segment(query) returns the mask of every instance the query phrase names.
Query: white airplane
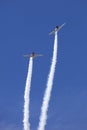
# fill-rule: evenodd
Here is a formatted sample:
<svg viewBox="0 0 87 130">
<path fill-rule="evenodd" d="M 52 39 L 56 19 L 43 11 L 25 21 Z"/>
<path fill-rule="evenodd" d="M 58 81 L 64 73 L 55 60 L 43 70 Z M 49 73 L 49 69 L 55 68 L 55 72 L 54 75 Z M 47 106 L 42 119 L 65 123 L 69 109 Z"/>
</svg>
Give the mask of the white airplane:
<svg viewBox="0 0 87 130">
<path fill-rule="evenodd" d="M 56 29 L 49 33 L 49 35 L 55 34 L 54 33 L 59 31 L 65 24 L 64 22 L 61 26 L 57 26 L 54 28 Z"/>
<path fill-rule="evenodd" d="M 41 54 L 35 54 L 33 51 L 32 54 L 26 55 L 22 55 L 27 58 L 32 57 L 33 58 L 41 56 L 44 56 Z"/>
</svg>

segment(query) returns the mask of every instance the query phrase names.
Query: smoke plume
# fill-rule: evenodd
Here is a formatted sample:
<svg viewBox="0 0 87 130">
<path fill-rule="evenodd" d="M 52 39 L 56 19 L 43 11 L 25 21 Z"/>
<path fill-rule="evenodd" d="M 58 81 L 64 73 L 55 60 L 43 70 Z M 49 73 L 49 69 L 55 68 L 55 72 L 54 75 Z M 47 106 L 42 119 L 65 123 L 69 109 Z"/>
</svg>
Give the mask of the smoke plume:
<svg viewBox="0 0 87 130">
<path fill-rule="evenodd" d="M 47 113 L 49 105 L 49 103 L 51 95 L 52 88 L 54 76 L 55 70 L 57 59 L 57 44 L 58 46 L 57 39 L 57 32 L 55 32 L 54 47 L 53 52 L 53 56 L 51 65 L 50 70 L 48 77 L 47 83 L 46 87 L 47 85 L 45 92 L 42 105 L 41 110 L 41 114 L 39 123 L 38 130 L 44 130 L 45 128 L 46 123 L 47 119 Z"/>
<path fill-rule="evenodd" d="M 31 56 L 30 58 L 28 70 L 28 72 L 27 76 L 25 89 L 24 96 L 24 117 L 23 122 L 24 130 L 30 130 L 30 124 L 29 119 L 30 115 L 29 111 L 30 99 L 30 91 L 31 83 L 32 73 L 33 63 L 33 59 Z"/>
</svg>

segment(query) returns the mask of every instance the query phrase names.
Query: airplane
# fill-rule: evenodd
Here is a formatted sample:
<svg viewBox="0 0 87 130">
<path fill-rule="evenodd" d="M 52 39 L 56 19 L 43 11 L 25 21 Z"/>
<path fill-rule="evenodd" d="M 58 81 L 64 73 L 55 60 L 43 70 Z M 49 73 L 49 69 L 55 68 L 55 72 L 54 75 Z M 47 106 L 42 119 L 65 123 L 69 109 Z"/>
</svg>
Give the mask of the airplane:
<svg viewBox="0 0 87 130">
<path fill-rule="evenodd" d="M 37 54 L 33 52 L 32 53 L 27 55 L 22 55 L 27 58 L 32 57 L 33 58 L 41 56 L 44 56 L 41 54 Z"/>
<path fill-rule="evenodd" d="M 65 24 L 64 22 L 61 26 L 56 26 L 54 30 L 48 34 L 50 35 L 54 34 L 54 33 L 59 31 Z"/>
</svg>

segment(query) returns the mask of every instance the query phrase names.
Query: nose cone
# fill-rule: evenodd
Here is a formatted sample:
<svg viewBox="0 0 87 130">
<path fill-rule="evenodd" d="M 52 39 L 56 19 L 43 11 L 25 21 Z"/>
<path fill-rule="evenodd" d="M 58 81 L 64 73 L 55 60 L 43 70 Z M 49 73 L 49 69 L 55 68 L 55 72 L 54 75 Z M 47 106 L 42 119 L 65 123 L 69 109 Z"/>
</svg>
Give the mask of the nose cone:
<svg viewBox="0 0 87 130">
<path fill-rule="evenodd" d="M 58 27 L 60 26 L 56 26 L 56 29 L 60 28 Z"/>
<path fill-rule="evenodd" d="M 33 51 L 32 54 L 35 54 Z"/>
<path fill-rule="evenodd" d="M 36 55 L 34 54 L 36 53 L 32 52 L 32 56 Z"/>
</svg>

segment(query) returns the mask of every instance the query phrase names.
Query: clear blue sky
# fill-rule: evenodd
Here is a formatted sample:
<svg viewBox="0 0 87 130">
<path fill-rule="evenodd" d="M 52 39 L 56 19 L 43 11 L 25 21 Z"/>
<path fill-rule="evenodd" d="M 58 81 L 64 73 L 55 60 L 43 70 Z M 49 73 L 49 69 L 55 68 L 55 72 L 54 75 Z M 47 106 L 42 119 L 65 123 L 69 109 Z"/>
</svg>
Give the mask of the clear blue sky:
<svg viewBox="0 0 87 130">
<path fill-rule="evenodd" d="M 48 118 L 46 128 L 46 130 L 87 130 L 87 35 L 87 0 L 48 0 L 43 1 L 39 0 L 37 1 L 31 0 L 33 1 L 25 0 L 26 1 L 20 0 L 1 0 L 0 3 L 0 130 L 22 130 L 23 128 L 22 124 L 23 114 L 23 105 L 24 97 L 23 99 L 28 66 L 28 59 L 24 59 L 22 55 L 30 53 L 33 51 L 37 53 L 42 53 L 44 56 L 40 58 L 34 59 L 33 74 L 32 78 L 30 110 L 30 114 L 31 130 L 36 130 L 38 124 L 40 112 L 40 108 L 41 106 L 45 88 L 46 88 L 47 77 L 50 67 L 51 60 L 53 48 L 54 36 L 49 36 L 48 33 L 53 30 L 56 25 L 60 25 L 66 21 L 66 25 L 59 33 L 58 46 L 58 59 L 54 81 L 53 87 L 48 114 Z"/>
</svg>

